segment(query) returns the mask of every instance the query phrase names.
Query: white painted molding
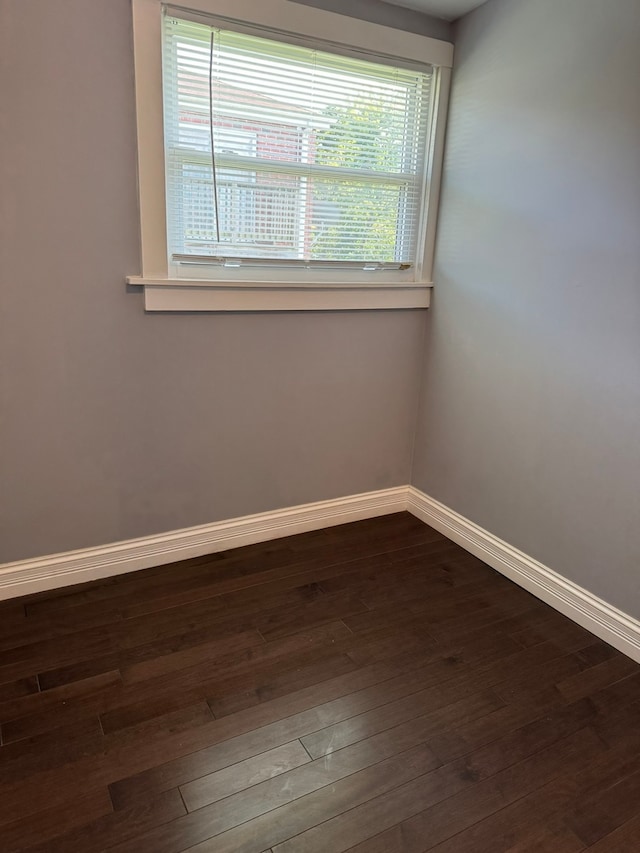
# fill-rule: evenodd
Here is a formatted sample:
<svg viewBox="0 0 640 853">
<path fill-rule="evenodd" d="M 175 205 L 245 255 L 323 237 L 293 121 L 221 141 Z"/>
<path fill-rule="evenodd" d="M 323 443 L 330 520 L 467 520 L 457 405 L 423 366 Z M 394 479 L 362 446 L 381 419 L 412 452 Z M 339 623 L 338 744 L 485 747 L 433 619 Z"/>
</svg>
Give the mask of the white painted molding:
<svg viewBox="0 0 640 853">
<path fill-rule="evenodd" d="M 9 563 L 0 564 L 0 600 L 107 577 L 309 531 L 406 510 L 407 486 L 388 489 L 297 506 L 105 545 Z"/>
<path fill-rule="evenodd" d="M 150 284 L 135 277 L 129 277 L 128 284 L 144 284 L 145 308 L 146 312 L 207 311 L 213 312 L 228 311 L 322 311 L 388 309 L 426 309 L 430 306 L 431 285 L 398 284 L 367 286 L 360 285 L 348 286 L 305 285 L 298 287 L 290 285 L 265 285 L 249 287 L 232 283 L 225 285 L 200 280 L 194 283 L 171 280 Z"/>
<path fill-rule="evenodd" d="M 443 534 L 508 578 L 594 634 L 636 661 L 640 662 L 640 622 L 626 614 L 522 552 L 415 488 L 407 487 L 407 509 L 418 518 Z"/>
<path fill-rule="evenodd" d="M 393 488 L 282 509 L 111 544 L 0 565 L 0 600 L 116 575 L 309 531 L 406 510 L 554 608 L 633 659 L 640 662 L 640 622 L 631 617 L 412 486 Z"/>
</svg>

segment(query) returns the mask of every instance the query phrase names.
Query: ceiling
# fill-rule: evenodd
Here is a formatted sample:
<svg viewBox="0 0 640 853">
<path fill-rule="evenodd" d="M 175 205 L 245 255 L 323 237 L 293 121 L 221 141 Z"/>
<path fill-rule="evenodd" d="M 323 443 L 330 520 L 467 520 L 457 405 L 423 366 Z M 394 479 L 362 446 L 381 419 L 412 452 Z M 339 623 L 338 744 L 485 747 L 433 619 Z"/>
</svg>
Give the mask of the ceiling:
<svg viewBox="0 0 640 853">
<path fill-rule="evenodd" d="M 407 7 L 448 20 L 454 20 L 481 5 L 486 0 L 385 0 L 395 5 Z"/>
</svg>

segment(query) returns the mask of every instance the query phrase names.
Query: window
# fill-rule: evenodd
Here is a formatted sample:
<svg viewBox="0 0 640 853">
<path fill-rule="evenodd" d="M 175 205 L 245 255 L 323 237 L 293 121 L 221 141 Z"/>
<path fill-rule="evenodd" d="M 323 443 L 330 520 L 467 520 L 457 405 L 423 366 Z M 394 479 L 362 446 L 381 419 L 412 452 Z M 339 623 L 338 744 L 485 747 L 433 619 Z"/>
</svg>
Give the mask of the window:
<svg viewBox="0 0 640 853">
<path fill-rule="evenodd" d="M 258 259 L 361 263 L 370 267 L 410 265 L 415 261 L 423 188 L 432 70 L 413 71 L 238 33 L 165 15 L 164 90 L 169 249 L 172 261 Z"/>
<path fill-rule="evenodd" d="M 156 0 L 134 0 L 143 274 L 128 281 L 144 285 L 147 310 L 255 310 L 296 308 L 424 307 L 428 301 L 442 123 L 435 121 L 444 108 L 450 45 L 279 0 L 263 0 L 259 8 L 246 0 L 190 0 L 190 10 L 163 6 Z M 347 46 L 328 36 L 345 32 L 358 38 Z M 277 25 L 297 18 L 300 28 L 295 35 Z M 404 42 L 410 50 L 390 55 L 383 48 Z M 252 15 L 230 18 L 226 12 L 243 13 Z"/>
</svg>

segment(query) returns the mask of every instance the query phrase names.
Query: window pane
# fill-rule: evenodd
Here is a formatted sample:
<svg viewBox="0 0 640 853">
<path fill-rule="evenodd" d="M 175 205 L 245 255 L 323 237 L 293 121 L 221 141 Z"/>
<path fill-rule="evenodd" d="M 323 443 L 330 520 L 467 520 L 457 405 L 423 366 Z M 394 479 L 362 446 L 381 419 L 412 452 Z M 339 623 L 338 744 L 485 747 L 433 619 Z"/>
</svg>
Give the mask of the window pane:
<svg viewBox="0 0 640 853">
<path fill-rule="evenodd" d="M 314 180 L 310 188 L 309 247 L 308 257 L 317 260 L 363 260 L 392 262 L 403 253 L 397 245 L 400 231 L 398 224 L 404 194 L 402 188 L 353 180 L 339 181 L 322 181 Z"/>
<path fill-rule="evenodd" d="M 431 73 L 402 69 L 228 31 L 167 17 L 165 27 L 165 114 L 168 210 L 170 252 L 178 254 L 360 261 L 414 261 L 422 199 Z"/>
</svg>

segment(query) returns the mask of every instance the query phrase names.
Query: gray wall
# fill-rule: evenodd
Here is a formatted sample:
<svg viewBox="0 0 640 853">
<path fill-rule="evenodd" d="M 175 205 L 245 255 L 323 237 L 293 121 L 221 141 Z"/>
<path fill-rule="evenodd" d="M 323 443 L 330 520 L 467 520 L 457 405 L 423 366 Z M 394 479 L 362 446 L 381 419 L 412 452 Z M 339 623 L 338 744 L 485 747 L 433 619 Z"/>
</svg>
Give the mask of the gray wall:
<svg viewBox="0 0 640 853">
<path fill-rule="evenodd" d="M 640 3 L 636 0 L 493 0 L 461 21 L 456 32 L 456 70 L 446 158 L 446 173 L 438 241 L 435 303 L 429 317 L 413 481 L 419 488 L 614 604 L 640 618 L 640 91 Z"/>
<path fill-rule="evenodd" d="M 110 542 L 230 517 L 406 483 L 409 477 L 424 311 L 242 315 L 144 316 L 141 295 L 125 293 L 124 276 L 139 272 L 132 47 L 129 0 L 0 0 L 0 255 L 0 562 Z"/>
<path fill-rule="evenodd" d="M 432 37 L 451 41 L 453 36 L 453 26 L 448 21 L 410 9 L 400 7 L 387 3 L 382 0 L 291 0 L 298 3 L 319 8 L 375 23 Z"/>
</svg>

